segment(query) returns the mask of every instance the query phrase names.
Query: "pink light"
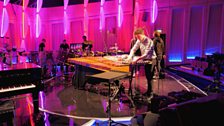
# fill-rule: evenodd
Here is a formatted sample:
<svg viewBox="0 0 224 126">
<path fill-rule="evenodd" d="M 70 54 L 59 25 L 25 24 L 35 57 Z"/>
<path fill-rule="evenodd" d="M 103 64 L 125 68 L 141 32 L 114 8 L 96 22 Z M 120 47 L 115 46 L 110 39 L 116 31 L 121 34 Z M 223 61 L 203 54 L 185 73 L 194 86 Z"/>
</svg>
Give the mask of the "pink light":
<svg viewBox="0 0 224 126">
<path fill-rule="evenodd" d="M 86 9 L 88 4 L 88 0 L 84 0 L 84 24 L 83 22 L 84 26 L 84 35 L 89 36 L 87 35 L 88 31 L 88 14 L 87 9 Z"/>
<path fill-rule="evenodd" d="M 4 0 L 4 2 L 3 6 L 6 6 L 9 2 L 11 0 Z"/>
<path fill-rule="evenodd" d="M 102 30 L 104 27 L 104 22 L 105 24 L 104 17 L 105 19 L 104 14 L 104 10 L 102 6 L 101 5 L 100 12 L 100 28 L 98 29 Z"/>
<path fill-rule="evenodd" d="M 64 0 L 64 10 L 66 10 L 68 5 L 69 0 Z"/>
<path fill-rule="evenodd" d="M 43 0 L 37 0 L 37 7 L 36 12 L 38 13 L 40 10 L 42 6 Z"/>
<path fill-rule="evenodd" d="M 22 39 L 26 39 L 25 38 L 28 32 L 29 28 L 28 26 L 29 26 L 30 21 L 28 15 L 29 14 L 26 14 L 23 10 L 22 15 L 22 30 L 21 35 L 22 33 L 21 37 L 22 35 Z"/>
<path fill-rule="evenodd" d="M 23 10 L 22 15 L 22 37 L 25 38 L 25 14 Z"/>
<path fill-rule="evenodd" d="M 87 18 L 88 18 L 88 13 L 86 7 L 84 10 L 84 17 Z"/>
<path fill-rule="evenodd" d="M 103 6 L 105 1 L 106 0 L 101 0 L 101 4 L 99 5 Z"/>
<path fill-rule="evenodd" d="M 7 8 L 3 8 L 2 20 L 1 25 L 1 37 L 4 37 L 8 29 L 9 24 L 9 20 L 8 13 L 6 9 Z"/>
<path fill-rule="evenodd" d="M 153 0 L 152 12 L 151 16 L 152 14 L 151 18 L 151 22 L 154 23 L 156 21 L 158 14 L 158 8 L 156 0 Z"/>
<path fill-rule="evenodd" d="M 119 0 L 118 3 L 118 27 L 121 27 L 121 25 L 123 21 L 123 12 L 121 4 L 122 0 Z"/>
<path fill-rule="evenodd" d="M 26 2 L 26 0 L 21 1 L 24 3 L 22 4 L 22 38 L 24 39 L 25 38 L 25 12 L 24 13 L 26 6 L 28 3 Z M 27 4 L 26 4 L 27 3 Z"/>
<path fill-rule="evenodd" d="M 121 5 L 119 3 L 118 8 L 118 27 L 121 27 L 121 25 L 123 21 L 123 11 Z"/>
<path fill-rule="evenodd" d="M 64 11 L 64 33 L 66 36 L 68 29 L 67 31 L 68 27 L 68 17 L 66 11 Z"/>
<path fill-rule="evenodd" d="M 104 19 L 105 21 L 104 12 L 104 8 L 103 7 L 105 0 L 101 0 L 100 6 L 101 4 L 100 11 L 100 24 L 99 28 L 101 31 L 104 27 L 105 22 Z"/>
<path fill-rule="evenodd" d="M 39 14 L 36 14 L 36 38 L 38 38 L 40 34 L 41 28 L 41 22 Z"/>
<path fill-rule="evenodd" d="M 23 10 L 25 10 L 29 2 L 29 0 L 23 0 L 23 6 L 22 4 Z"/>
<path fill-rule="evenodd" d="M 86 8 L 88 4 L 88 0 L 84 0 L 84 8 Z"/>
<path fill-rule="evenodd" d="M 37 0 L 37 4 L 36 13 L 36 37 L 37 39 L 40 35 L 41 29 L 41 22 L 39 14 L 38 14 L 40 10 L 42 7 L 43 0 Z"/>
<path fill-rule="evenodd" d="M 136 28 L 138 23 L 139 17 L 139 4 L 136 0 L 135 7 L 135 8 L 134 12 L 135 10 L 134 15 L 135 13 L 134 18 L 134 27 Z"/>
<path fill-rule="evenodd" d="M 84 35 L 89 36 L 87 35 L 88 31 L 88 13 L 86 7 L 84 10 Z"/>
</svg>

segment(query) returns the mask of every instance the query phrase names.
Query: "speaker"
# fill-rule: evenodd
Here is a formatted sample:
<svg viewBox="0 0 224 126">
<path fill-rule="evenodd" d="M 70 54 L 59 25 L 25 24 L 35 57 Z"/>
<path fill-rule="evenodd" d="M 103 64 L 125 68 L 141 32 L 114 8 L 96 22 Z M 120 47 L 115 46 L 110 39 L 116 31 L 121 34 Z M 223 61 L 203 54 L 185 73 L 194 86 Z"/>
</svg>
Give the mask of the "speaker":
<svg viewBox="0 0 224 126">
<path fill-rule="evenodd" d="M 145 22 L 148 20 L 149 12 L 143 12 L 142 21 Z"/>
</svg>

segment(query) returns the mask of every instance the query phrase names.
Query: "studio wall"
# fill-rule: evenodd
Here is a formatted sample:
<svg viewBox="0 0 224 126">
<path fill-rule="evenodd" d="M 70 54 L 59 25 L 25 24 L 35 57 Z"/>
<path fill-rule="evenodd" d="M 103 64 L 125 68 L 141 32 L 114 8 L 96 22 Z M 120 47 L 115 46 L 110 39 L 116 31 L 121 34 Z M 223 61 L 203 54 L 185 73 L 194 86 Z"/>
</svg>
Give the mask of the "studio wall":
<svg viewBox="0 0 224 126">
<path fill-rule="evenodd" d="M 201 48 L 202 42 L 202 35 L 203 19 L 202 21 L 203 13 L 203 6 L 192 6 L 190 9 L 190 16 L 189 29 L 188 38 L 186 46 L 186 53 L 187 59 L 194 59 L 195 56 L 201 56 L 202 54 L 202 47 Z"/>
<path fill-rule="evenodd" d="M 71 31 L 70 35 L 71 41 L 69 42 L 74 43 L 80 43 L 84 40 L 82 40 L 83 32 L 83 22 L 78 20 L 79 21 L 72 21 L 71 24 Z"/>
<path fill-rule="evenodd" d="M 211 4 L 213 5 L 209 5 L 209 10 L 208 14 L 209 16 L 208 23 L 208 27 L 206 35 L 205 48 L 205 52 L 206 54 L 210 54 L 216 52 L 220 52 L 221 50 L 221 36 L 222 31 L 221 27 L 223 24 L 221 22 L 223 9 L 223 4 Z"/>
<path fill-rule="evenodd" d="M 184 9 L 180 8 L 176 8 L 178 9 L 173 9 L 172 12 L 171 32 L 171 34 L 170 43 L 166 45 L 169 48 L 168 55 L 169 53 L 168 58 L 170 62 L 181 62 L 183 59 L 183 55 L 184 45 L 183 47 L 184 41 L 184 25 L 185 27 L 184 22 L 185 19 L 184 14 Z"/>
</svg>

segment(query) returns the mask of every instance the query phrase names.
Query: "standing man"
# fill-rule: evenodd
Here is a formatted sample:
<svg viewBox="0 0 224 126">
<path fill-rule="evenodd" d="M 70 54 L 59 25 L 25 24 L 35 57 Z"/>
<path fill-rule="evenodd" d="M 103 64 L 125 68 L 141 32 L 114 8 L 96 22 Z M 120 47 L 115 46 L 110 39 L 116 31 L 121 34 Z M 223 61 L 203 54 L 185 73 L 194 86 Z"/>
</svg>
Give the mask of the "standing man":
<svg viewBox="0 0 224 126">
<path fill-rule="evenodd" d="M 137 39 L 136 43 L 135 44 L 131 50 L 129 55 L 127 59 L 129 61 L 134 65 L 139 61 L 141 60 L 146 61 L 151 61 L 150 63 L 146 63 L 145 66 L 145 74 L 147 81 L 147 91 L 142 95 L 149 96 L 151 99 L 153 95 L 152 85 L 152 81 L 154 73 L 154 67 L 156 63 L 156 54 L 154 50 L 153 41 L 144 34 L 144 30 L 141 28 L 139 28 L 134 31 L 134 34 Z M 137 60 L 133 60 L 133 57 L 138 48 L 140 48 L 141 54 L 142 55 L 135 59 Z"/>
<path fill-rule="evenodd" d="M 66 52 L 68 52 L 69 46 L 66 41 L 65 38 L 62 43 L 60 45 L 60 50 Z"/>
<path fill-rule="evenodd" d="M 46 39 L 43 38 L 40 44 L 39 45 L 39 52 L 41 52 L 45 51 L 45 47 Z"/>
<path fill-rule="evenodd" d="M 46 58 L 44 57 L 46 57 L 45 52 L 45 47 L 46 39 L 43 38 L 41 41 L 41 43 L 39 45 L 39 61 L 40 59 L 39 63 L 40 61 L 40 66 L 43 66 L 45 63 Z"/>
<path fill-rule="evenodd" d="M 46 58 L 46 54 L 45 49 L 46 39 L 43 38 L 41 41 L 41 43 L 39 45 L 39 54 L 38 52 L 39 58 L 39 64 L 42 68 L 42 75 L 40 75 L 46 77 L 47 73 L 47 67 Z"/>
<path fill-rule="evenodd" d="M 65 38 L 62 43 L 60 45 L 60 52 L 59 50 L 60 56 L 60 60 L 62 63 L 61 64 L 61 68 L 63 71 L 63 67 L 65 64 L 66 69 L 64 73 L 64 74 L 68 74 L 68 65 L 66 64 L 67 60 L 68 53 L 69 47 L 69 46 L 66 41 Z"/>
<path fill-rule="evenodd" d="M 138 39 L 134 36 L 132 40 L 131 39 L 131 43 L 130 50 L 131 50 L 137 41 Z M 137 74 L 139 74 L 140 67 L 138 64 L 134 69 L 134 75 L 132 76 L 135 76 L 135 72 Z M 141 56 L 141 51 L 139 47 L 136 52 L 135 51 L 134 56 Z"/>
<path fill-rule="evenodd" d="M 153 34 L 154 38 L 153 39 L 154 45 L 155 49 L 154 47 L 157 57 L 157 65 L 156 69 L 157 67 L 157 73 L 158 71 L 159 78 L 163 78 L 165 77 L 163 72 L 164 66 L 165 68 L 163 61 L 164 63 L 165 53 L 165 46 L 164 42 L 160 36 L 160 33 L 157 29 L 156 32 L 155 30 Z"/>
</svg>

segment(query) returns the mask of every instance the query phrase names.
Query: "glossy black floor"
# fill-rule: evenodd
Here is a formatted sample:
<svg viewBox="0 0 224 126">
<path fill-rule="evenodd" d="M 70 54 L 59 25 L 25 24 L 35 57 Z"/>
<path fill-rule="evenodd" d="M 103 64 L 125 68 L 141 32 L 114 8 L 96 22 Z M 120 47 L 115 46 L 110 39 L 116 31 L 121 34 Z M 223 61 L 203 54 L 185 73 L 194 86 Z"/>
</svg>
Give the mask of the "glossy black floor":
<svg viewBox="0 0 224 126">
<path fill-rule="evenodd" d="M 40 103 L 39 106 L 41 117 L 34 121 L 32 111 L 33 111 L 32 104 L 32 98 L 30 94 L 18 96 L 12 98 L 14 109 L 11 109 L 13 114 L 13 125 L 18 126 L 33 126 L 37 125 L 54 126 L 59 126 L 102 125 L 107 125 L 107 123 L 101 123 L 108 120 L 108 108 L 107 110 L 108 102 L 108 85 L 103 83 L 95 85 L 87 84 L 85 90 L 81 89 L 74 88 L 74 85 L 72 85 L 72 78 L 73 72 L 69 72 L 69 75 L 64 75 L 62 71 L 58 68 L 56 76 L 51 78 L 46 78 L 44 81 L 45 88 L 44 91 L 40 92 L 39 99 Z M 115 96 L 112 101 L 110 110 L 111 114 L 112 120 L 117 121 L 124 120 L 120 123 L 124 123 L 128 125 L 131 125 L 130 119 L 136 115 L 145 113 L 150 111 L 150 101 L 145 97 L 141 97 L 141 94 L 146 91 L 146 81 L 143 70 L 141 69 L 138 75 L 137 72 L 133 80 L 133 99 L 128 95 L 128 91 L 129 83 L 128 79 L 124 79 L 120 80 L 120 84 L 124 87 L 124 91 Z M 155 94 L 160 95 L 166 95 L 172 91 L 178 91 L 185 90 L 203 94 L 207 95 L 206 93 L 186 80 L 170 72 L 166 72 L 166 75 L 164 79 L 160 79 L 156 77 L 153 81 L 153 90 Z M 111 87 L 115 91 L 119 88 L 115 85 Z M 2 124 L 6 125 L 6 124 L 3 119 Z M 9 119 L 8 115 L 5 119 Z"/>
</svg>

